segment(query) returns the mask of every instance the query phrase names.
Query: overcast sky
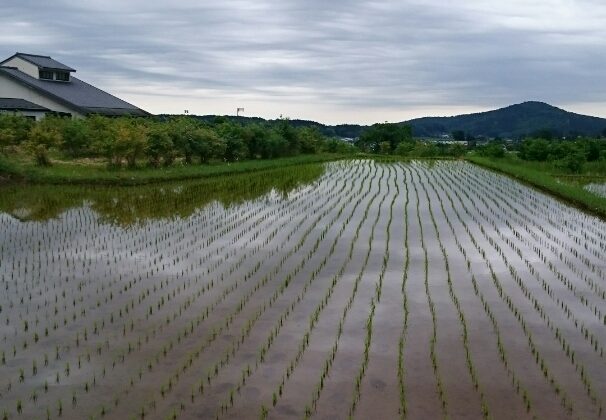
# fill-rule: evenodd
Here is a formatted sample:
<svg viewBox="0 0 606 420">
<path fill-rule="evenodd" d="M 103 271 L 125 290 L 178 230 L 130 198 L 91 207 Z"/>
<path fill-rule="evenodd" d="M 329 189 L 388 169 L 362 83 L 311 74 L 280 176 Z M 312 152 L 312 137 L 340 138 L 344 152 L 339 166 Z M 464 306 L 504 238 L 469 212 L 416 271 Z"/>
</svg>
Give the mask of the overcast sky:
<svg viewBox="0 0 606 420">
<path fill-rule="evenodd" d="M 166 1 L 144 0 L 4 0 L 0 9 L 0 56 L 7 57 L 18 51 L 48 55 L 77 69 L 76 76 L 154 113 L 181 113 L 186 109 L 195 114 L 235 114 L 237 107 L 245 107 L 245 115 L 275 118 L 281 115 L 330 123 L 396 121 L 427 115 L 447 115 L 491 109 L 528 100 L 540 100 L 581 113 L 606 117 L 606 2 L 599 0 L 468 0 L 459 2 L 439 0 L 365 1 L 343 0 L 176 0 Z"/>
</svg>

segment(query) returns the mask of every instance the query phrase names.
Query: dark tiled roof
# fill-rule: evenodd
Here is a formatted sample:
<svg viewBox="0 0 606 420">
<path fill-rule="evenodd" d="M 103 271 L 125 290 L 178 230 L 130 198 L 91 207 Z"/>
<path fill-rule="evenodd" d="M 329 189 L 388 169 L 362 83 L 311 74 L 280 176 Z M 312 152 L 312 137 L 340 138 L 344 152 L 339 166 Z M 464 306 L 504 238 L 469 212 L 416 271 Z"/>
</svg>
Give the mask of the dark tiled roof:
<svg viewBox="0 0 606 420">
<path fill-rule="evenodd" d="M 121 115 L 143 116 L 150 114 L 145 111 L 140 109 L 122 100 L 76 78 L 72 76 L 69 82 L 63 82 L 40 80 L 32 77 L 12 67 L 4 67 L 0 66 L 0 75 L 5 75 L 18 82 L 36 90 L 40 93 L 84 114 Z"/>
<path fill-rule="evenodd" d="M 44 56 L 31 54 L 17 53 L 0 63 L 0 65 L 9 60 L 15 57 L 19 57 L 39 67 L 50 69 L 62 70 L 71 72 L 75 72 L 76 70 L 57 61 L 48 56 Z"/>
<path fill-rule="evenodd" d="M 23 99 L 13 98 L 0 98 L 0 109 L 7 110 L 21 110 L 44 111 L 50 111 L 49 109 Z"/>
</svg>

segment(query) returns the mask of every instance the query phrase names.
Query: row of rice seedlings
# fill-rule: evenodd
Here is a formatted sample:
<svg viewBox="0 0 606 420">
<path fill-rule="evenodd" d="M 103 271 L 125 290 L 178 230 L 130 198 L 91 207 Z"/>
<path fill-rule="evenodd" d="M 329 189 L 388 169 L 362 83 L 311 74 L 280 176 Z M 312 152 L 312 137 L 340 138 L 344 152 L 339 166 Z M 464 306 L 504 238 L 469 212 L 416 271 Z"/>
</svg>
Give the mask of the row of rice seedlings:
<svg viewBox="0 0 606 420">
<path fill-rule="evenodd" d="M 439 367 L 439 363 L 436 351 L 437 335 L 437 323 L 435 307 L 429 289 L 429 260 L 426 243 L 425 244 L 423 224 L 420 215 L 420 202 L 418 190 L 416 182 L 412 180 L 412 185 L 415 192 L 417 221 L 420 232 L 420 239 L 424 257 L 424 279 L 425 291 L 432 319 L 432 334 L 430 340 L 430 357 L 432 365 L 434 377 L 436 381 L 436 387 L 441 406 L 442 414 L 448 418 L 448 404 L 445 389 L 440 376 Z"/>
<path fill-rule="evenodd" d="M 236 315 L 242 311 L 246 303 L 250 298 L 254 292 L 258 291 L 263 284 L 267 283 L 270 277 L 266 276 L 262 279 L 262 284 L 257 283 L 253 289 L 240 302 L 236 307 L 236 313 L 224 318 L 222 326 L 217 327 L 213 327 L 205 342 L 197 350 L 189 352 L 182 364 L 169 378 L 167 382 L 160 387 L 160 395 L 165 399 L 168 393 L 172 391 L 180 376 L 192 367 L 194 360 L 198 358 L 207 347 L 219 337 L 221 333 L 224 329 L 229 327 L 234 320 Z M 271 255 L 284 247 L 296 230 L 300 229 L 302 222 L 294 227 L 284 240 L 282 244 L 276 246 Z M 253 269 L 244 275 L 244 281 L 248 282 L 260 268 L 260 262 Z M 235 291 L 233 284 L 214 302 L 215 306 L 226 298 L 226 292 L 231 292 Z M 208 310 L 202 314 L 203 320 L 208 316 Z M 168 357 L 170 349 L 163 354 L 163 358 Z M 286 225 L 280 225 L 275 229 L 279 230 L 283 229 Z M 286 254 L 289 256 L 295 254 L 294 249 Z M 326 202 L 322 204 L 317 208 L 322 208 L 330 200 L 326 200 Z M 229 359 L 231 353 L 227 352 L 223 355 Z M 297 211 L 306 210 L 306 207 L 297 208 Z M 264 241 L 264 245 L 268 244 L 272 241 Z M 224 366 L 218 363 L 215 367 Z M 273 238 L 273 233 L 267 237 Z M 282 264 L 287 259 L 283 257 Z M 295 249 L 302 245 L 300 242 Z M 291 222 L 290 218 L 285 224 Z M 309 234 L 311 228 L 305 233 Z M 193 327 L 189 327 L 192 331 L 193 334 Z M 311 212 L 316 213 L 317 209 Z M 333 194 L 328 194 L 331 198 Z M 339 192 L 344 190 L 342 187 Z M 325 215 L 326 211 L 321 214 Z M 210 376 L 208 381 L 210 384 Z"/>
<path fill-rule="evenodd" d="M 129 352 L 130 352 L 130 345 L 129 345 Z M 86 336 L 86 332 L 85 332 L 85 336 Z M 90 362 L 90 359 L 89 359 Z M 79 363 L 80 366 L 80 363 Z M 131 328 L 133 328 L 131 327 Z M 170 295 L 169 295 L 170 296 Z M 127 312 L 128 312 L 128 311 Z M 86 331 L 86 330 L 85 331 Z"/>
<path fill-rule="evenodd" d="M 605 249 L 593 249 L 587 244 L 592 242 L 596 243 L 599 241 L 583 232 L 584 236 L 582 240 L 575 231 L 565 227 L 570 223 L 553 226 L 552 216 L 545 218 L 538 210 L 529 209 L 525 212 L 520 210 L 525 208 L 525 203 L 521 201 L 520 197 L 497 189 L 496 193 L 507 198 L 505 206 L 511 208 L 525 223 L 519 223 L 538 244 L 540 250 L 548 250 L 566 266 L 574 275 L 583 280 L 599 299 L 606 300 L 606 292 L 601 285 L 606 278 L 600 267 L 590 260 L 586 255 L 591 254 L 599 260 Z M 584 252 L 579 254 L 579 247 L 584 248 Z M 549 261 L 549 269 L 553 268 L 553 263 Z M 547 226 L 543 226 L 539 220 L 544 221 Z M 555 230 L 559 235 L 553 234 Z M 605 242 L 602 248 L 606 248 Z M 530 225 L 534 229 L 529 229 Z M 565 236 L 566 240 L 561 238 Z M 537 233 L 541 233 L 542 237 Z"/>
<path fill-rule="evenodd" d="M 233 340 L 230 348 L 224 352 L 222 357 L 208 371 L 207 378 L 207 385 L 211 385 L 212 380 L 217 377 L 221 369 L 229 364 L 230 359 L 234 357 L 237 351 L 251 331 L 255 323 L 266 310 L 272 307 L 278 298 L 286 289 L 299 272 L 316 252 L 320 244 L 326 238 L 326 233 L 339 218 L 343 209 L 341 209 L 318 236 L 317 240 L 303 259 L 290 272 L 286 274 L 283 281 L 266 302 L 262 303 L 247 321 L 239 337 Z M 254 293 L 278 275 L 282 267 L 291 257 L 296 255 L 304 245 L 308 236 L 313 232 L 318 223 L 326 218 L 328 214 L 332 212 L 338 203 L 349 202 L 352 191 L 343 200 L 340 196 L 332 200 L 332 204 L 319 215 L 306 231 L 304 235 L 291 251 L 285 252 L 281 246 L 283 257 L 268 275 L 264 277 L 257 287 L 243 297 L 237 306 L 238 313 L 242 310 Z M 187 364 L 191 365 L 194 359 L 198 358 L 207 347 L 225 330 L 229 327 L 229 323 L 225 323 L 218 328 L 214 328 L 204 344 L 188 359 Z M 325 264 L 329 256 L 322 262 Z M 233 318 L 228 317 L 227 321 Z M 316 269 L 314 273 L 320 270 Z"/>
<path fill-rule="evenodd" d="M 504 213 L 504 217 L 493 211 L 493 216 L 500 221 L 506 223 L 516 236 L 518 240 L 528 246 L 550 270 L 559 281 L 566 286 L 581 303 L 588 307 L 601 323 L 605 320 L 604 316 L 598 306 L 591 303 L 584 293 L 579 292 L 574 284 L 564 273 L 559 271 L 548 259 L 543 243 L 536 245 L 530 242 L 530 238 L 537 239 L 535 233 L 530 229 L 530 225 L 534 225 L 533 221 L 526 218 L 522 220 L 516 220 L 516 216 L 510 214 L 493 198 L 488 199 L 493 202 L 494 206 Z M 587 284 L 596 296 L 603 300 L 599 303 L 604 303 L 604 296 L 606 296 L 606 292 L 602 289 L 596 283 L 590 282 L 587 276 L 579 277 L 585 280 Z M 515 227 L 511 225 L 510 221 L 517 222 L 529 235 L 520 234 Z M 522 253 L 519 247 L 512 241 L 508 241 L 508 245 L 521 257 Z M 529 269 L 534 274 L 534 268 L 530 261 L 524 256 L 524 260 Z M 492 207 L 487 203 L 485 198 L 477 194 L 477 190 L 475 190 L 479 199 L 492 211 Z M 543 284 L 543 288 L 553 297 L 553 291 L 546 289 L 546 284 Z M 482 189 L 477 183 L 475 185 Z M 520 214 L 520 212 L 515 213 Z"/>
<path fill-rule="evenodd" d="M 247 379 L 256 372 L 259 367 L 265 360 L 267 354 L 284 323 L 294 311 L 300 302 L 304 301 L 304 298 L 309 288 L 317 278 L 321 270 L 326 264 L 335 251 L 340 238 L 345 231 L 360 204 L 367 198 L 370 193 L 370 188 L 368 188 L 362 197 L 356 200 L 352 209 L 348 216 L 343 221 L 341 227 L 331 245 L 329 255 L 325 256 L 319 268 L 313 271 L 311 275 L 299 293 L 281 314 L 278 321 L 271 330 L 262 347 L 258 352 L 259 356 L 252 369 L 249 364 L 242 370 L 242 378 L 236 386 L 230 390 L 230 396 L 229 403 L 223 403 L 217 415 L 225 414 L 229 408 L 233 406 L 234 392 L 240 393 L 241 388 L 245 385 Z M 291 360 L 290 364 L 282 378 L 281 384 L 277 393 L 281 395 L 280 389 L 284 388 L 286 382 L 292 374 L 296 366 L 300 361 L 309 343 L 310 331 L 301 338 L 296 356 Z M 315 326 L 321 312 L 327 304 L 340 275 L 333 276 L 333 278 L 326 294 L 310 317 L 310 330 Z M 370 199 L 363 216 L 359 223 L 360 227 L 367 218 L 370 206 L 378 194 L 377 191 L 371 199 Z M 373 176 L 362 184 L 360 188 L 360 193 L 365 183 L 374 180 L 377 175 L 376 166 Z M 348 258 L 343 264 L 339 272 L 343 272 L 349 260 Z M 385 175 L 382 172 L 380 179 Z M 265 410 L 269 413 L 268 409 Z"/>
<path fill-rule="evenodd" d="M 302 359 L 303 355 L 309 344 L 309 340 L 323 310 L 327 306 L 335 288 L 344 274 L 346 269 L 353 257 L 353 252 L 355 247 L 358 243 L 360 232 L 366 220 L 368 219 L 369 211 L 380 191 L 377 191 L 369 201 L 359 222 L 352 240 L 349 246 L 349 251 L 339 270 L 333 277 L 323 299 L 319 303 L 310 317 L 309 326 L 300 343 L 298 352 L 291 360 L 284 373 L 281 381 L 273 395 L 272 404 L 274 407 L 282 395 L 287 382 L 293 374 Z M 324 382 L 328 376 L 336 355 L 338 348 L 338 343 L 343 331 L 343 327 L 349 310 L 353 304 L 361 280 L 368 262 L 372 248 L 373 247 L 369 246 L 362 266 L 354 282 L 352 293 L 349 298 L 340 319 L 335 341 L 328 356 L 323 365 L 323 369 L 319 382 L 315 388 L 311 404 L 306 407 L 304 416 L 309 417 L 316 408 L 317 401 L 324 386 Z M 381 207 L 387 196 L 386 193 L 379 201 L 377 215 L 371 228 L 371 237 L 373 237 L 376 226 L 380 219 Z M 344 231 L 349 222 L 347 219 L 340 230 Z M 379 181 L 380 184 L 382 177 Z"/>
<path fill-rule="evenodd" d="M 26 327 L 25 330 L 27 330 L 27 322 L 25 322 Z M 65 289 L 63 292 L 65 298 Z M 131 253 L 132 255 L 132 250 Z"/>
<path fill-rule="evenodd" d="M 603 254 L 606 250 L 606 234 L 603 228 L 603 224 L 594 217 L 575 210 L 545 195 L 538 194 L 531 188 L 517 187 L 508 179 L 504 177 L 499 178 L 488 172 L 482 171 L 475 172 L 481 174 L 502 192 L 513 199 L 519 205 L 519 209 L 531 214 L 535 220 L 540 220 L 536 227 L 542 234 L 555 241 L 571 255 L 586 266 L 589 270 L 584 271 L 599 274 L 602 280 L 606 279 L 600 267 L 600 263 Z M 565 232 L 564 240 L 560 240 L 552 233 Z"/>
<path fill-rule="evenodd" d="M 496 274 L 490 261 L 487 257 L 485 251 L 479 244 L 470 228 L 466 226 L 466 232 L 472 243 L 484 260 L 491 273 L 490 277 L 499 295 L 510 311 L 513 314 L 520 325 L 528 341 L 528 345 L 535 362 L 554 391 L 561 401 L 563 407 L 570 413 L 574 412 L 573 404 L 563 388 L 550 371 L 547 363 L 536 346 L 526 322 L 523 317 L 522 313 L 513 300 L 505 291 L 500 280 Z M 453 210 L 458 214 L 457 208 L 462 208 L 471 220 L 476 224 L 476 228 L 480 231 L 481 225 L 478 220 L 469 210 L 464 200 L 459 197 L 457 189 L 451 188 L 450 190 L 458 198 L 459 202 L 456 207 L 453 203 Z M 447 189 L 444 189 L 445 193 L 449 194 Z"/>
<path fill-rule="evenodd" d="M 84 336 L 86 337 L 87 334 L 86 331 L 85 329 Z M 131 323 L 131 325 L 132 325 L 132 324 Z M 132 330 L 132 327 L 131 328 Z"/>
<path fill-rule="evenodd" d="M 523 254 L 521 249 L 517 246 L 513 240 L 497 231 L 498 236 L 513 249 L 518 257 L 524 262 L 530 272 L 555 304 L 576 327 L 580 331 L 581 335 L 587 342 L 598 356 L 604 358 L 604 351 L 595 334 L 587 328 L 584 322 L 576 316 L 574 311 L 570 309 L 569 303 L 556 295 L 552 288 L 544 278 L 540 275 L 533 265 Z M 592 312 L 598 319 L 602 323 L 600 312 L 595 307 Z M 557 338 L 564 347 L 569 346 L 561 341 L 565 340 L 560 335 L 558 330 Z M 523 240 L 523 235 L 512 229 L 516 238 Z M 578 299 L 587 306 L 587 300 L 580 295 Z M 498 247 L 492 238 L 488 240 L 493 247 Z M 555 275 L 561 282 L 564 276 L 559 273 Z M 503 255 L 503 253 L 499 246 L 496 251 Z M 487 216 L 482 213 L 482 215 L 486 220 Z M 563 281 L 564 285 L 568 282 Z"/>
<path fill-rule="evenodd" d="M 103 291 L 104 286 L 103 282 L 101 282 L 97 281 L 97 293 L 99 293 L 99 283 L 101 286 L 101 291 Z M 80 283 L 79 282 L 77 291 L 81 291 L 82 287 L 82 283 Z M 66 299 L 65 293 L 65 289 L 64 288 L 62 294 L 64 299 Z M 112 283 L 114 284 L 118 282 L 114 279 L 112 282 L 110 279 L 110 286 Z M 69 282 L 69 277 L 66 277 L 66 282 Z M 115 256 L 114 258 L 114 262 L 118 261 L 117 260 Z M 69 261 L 68 259 L 67 264 L 69 267 Z M 78 301 L 81 302 L 81 300 Z M 132 255 L 132 250 L 131 253 Z"/>
<path fill-rule="evenodd" d="M 404 180 L 403 185 L 406 192 L 404 202 L 404 247 L 403 251 L 404 255 L 404 259 L 402 273 L 402 284 L 401 288 L 403 316 L 402 323 L 402 328 L 398 344 L 398 354 L 397 371 L 399 391 L 399 415 L 402 420 L 406 418 L 408 413 L 406 397 L 405 377 L 406 371 L 404 364 L 404 353 L 409 314 L 408 299 L 406 288 L 409 274 L 410 260 L 409 233 L 409 213 L 408 209 L 410 201 L 408 183 L 408 173 L 404 171 Z M 398 189 L 398 195 L 400 195 L 399 187 Z"/>
<path fill-rule="evenodd" d="M 505 347 L 497 320 L 492 311 L 490 304 L 479 289 L 477 281 L 472 271 L 472 264 L 466 247 L 462 244 L 454 227 L 444 208 L 443 200 L 440 199 L 440 205 L 453 238 L 457 246 L 458 251 L 463 257 L 467 269 L 470 273 L 470 280 L 472 284 L 475 296 L 479 298 L 485 313 L 491 322 L 496 342 L 496 346 L 499 352 L 499 359 L 501 360 L 513 387 L 517 395 L 521 397 L 528 413 L 530 413 L 532 404 L 528 392 L 511 366 Z M 469 229 L 465 221 L 461 218 L 459 214 L 455 212 L 456 218 L 463 228 L 467 230 Z M 452 209 L 454 209 L 454 204 L 448 194 L 446 197 L 450 204 Z M 430 184 L 432 187 L 439 182 L 432 176 L 433 180 Z M 488 414 L 487 411 L 482 410 L 484 415 Z M 464 333 L 467 338 L 467 328 Z M 436 193 L 438 193 L 437 189 L 433 188 Z M 468 349 L 465 353 L 468 354 Z M 469 368 L 474 371 L 476 370 Z"/>
<path fill-rule="evenodd" d="M 191 352 L 187 355 L 187 359 L 183 361 L 182 366 L 183 372 L 187 371 L 192 366 L 194 359 L 200 356 L 202 350 L 219 336 L 220 331 L 215 328 L 209 336 L 205 345 L 204 345 L 199 349 L 197 351 Z M 172 376 L 169 382 L 169 386 L 161 386 L 161 394 L 164 398 L 166 393 L 173 389 L 172 383 L 172 379 L 178 380 L 180 375 L 179 369 Z M 291 231 L 281 245 L 277 246 L 273 252 L 276 252 L 284 246 L 294 232 L 298 227 L 297 227 L 292 231 Z M 228 317 L 227 321 L 229 326 L 234 319 Z M 249 273 L 248 277 L 245 274 L 245 279 L 247 278 L 251 278 L 253 274 Z M 238 312 L 244 307 L 240 304 Z M 257 291 L 259 289 L 255 287 L 253 291 Z M 302 221 L 299 225 L 299 227 L 302 225 Z M 258 269 L 259 264 L 255 267 Z M 341 187 L 341 192 L 343 189 Z M 297 209 L 298 212 L 300 209 Z M 284 226 L 281 226 L 282 229 Z"/>
<path fill-rule="evenodd" d="M 588 306 L 592 296 L 599 299 L 599 302 L 591 306 L 591 310 L 601 323 L 606 323 L 606 317 L 600 309 L 606 298 L 606 292 L 601 285 L 606 278 L 600 268 L 588 258 L 593 254 L 600 261 L 599 255 L 603 254 L 606 243 L 590 237 L 585 231 L 581 240 L 579 233 L 573 228 L 575 217 L 570 217 L 581 213 L 577 212 L 572 213 L 570 209 L 555 212 L 552 206 L 541 212 L 528 206 L 525 202 L 545 204 L 539 209 L 544 209 L 551 200 L 534 198 L 521 200 L 519 196 L 508 192 L 506 202 L 515 203 L 516 207 L 512 210 L 524 220 L 519 225 L 523 227 L 530 236 L 522 238 L 542 260 L 558 279 L 568 287 L 584 305 Z M 548 257 L 543 253 L 547 249 L 558 259 L 574 274 L 572 281 L 551 261 L 554 257 Z M 576 293 L 576 285 L 579 278 L 592 290 L 591 295 L 584 292 Z M 587 242 L 599 243 L 602 249 L 591 249 Z M 529 245 L 530 237 L 536 241 L 538 245 Z M 589 229 L 596 229 L 596 226 L 583 226 Z M 546 239 L 538 236 L 537 232 L 541 233 Z M 555 226 L 554 220 L 562 221 Z M 584 252 L 578 252 L 582 245 Z M 518 209 L 526 209 L 526 213 Z M 558 216 L 561 212 L 564 216 Z"/>
<path fill-rule="evenodd" d="M 68 370 L 65 372 L 70 372 Z M 80 363 L 77 364 L 80 365 Z M 79 360 L 79 362 L 80 362 L 80 361 Z"/>
<path fill-rule="evenodd" d="M 490 418 L 490 413 L 487 400 L 483 390 L 479 382 L 479 379 L 471 355 L 468 336 L 468 329 L 465 316 L 460 304 L 452 283 L 452 276 L 447 252 L 442 242 L 438 225 L 435 219 L 434 213 L 432 209 L 431 198 L 425 185 L 429 183 L 431 187 L 431 182 L 425 182 L 420 185 L 424 191 L 428 205 L 428 209 L 430 217 L 441 253 L 443 259 L 449 293 L 454 306 L 457 312 L 462 332 L 462 339 L 465 352 L 466 362 L 468 370 L 474 389 L 478 394 L 480 399 L 482 416 L 485 420 Z M 451 223 L 444 209 L 441 196 L 437 195 L 443 217 L 447 224 L 452 228 Z"/>
<path fill-rule="evenodd" d="M 157 242 L 157 237 L 156 239 L 156 244 Z M 132 252 L 131 250 L 131 254 L 132 256 Z"/>
<path fill-rule="evenodd" d="M 506 255 L 501 249 L 494 239 L 488 234 L 480 223 L 479 228 L 482 234 L 489 243 L 501 258 L 508 268 L 512 277 L 526 298 L 531 302 L 534 309 L 547 325 L 560 345 L 562 350 L 573 365 L 578 374 L 588 396 L 594 405 L 597 405 L 600 414 L 602 410 L 601 402 L 595 393 L 590 379 L 587 375 L 585 366 L 575 356 L 575 348 L 564 338 L 559 329 L 550 318 L 543 306 L 526 285 L 524 281 L 515 268 L 507 259 Z M 533 268 L 530 272 L 536 280 L 542 285 L 544 290 L 548 291 L 545 283 Z M 556 307 L 560 309 L 567 315 L 569 320 L 573 316 L 571 311 L 566 311 L 563 305 L 563 301 L 558 301 Z M 483 218 L 488 221 L 488 217 L 478 209 L 474 201 L 472 201 L 472 205 Z M 591 343 L 594 350 L 597 350 L 597 340 Z M 517 254 L 522 261 L 524 258 Z M 552 295 L 547 294 L 555 301 Z M 588 339 L 587 332 L 585 338 Z M 498 229 L 494 230 L 498 233 Z M 574 325 L 578 327 L 578 323 Z"/>
<path fill-rule="evenodd" d="M 528 270 L 534 277 L 548 295 L 555 303 L 566 315 L 570 319 L 577 325 L 581 333 L 585 338 L 596 353 L 602 358 L 604 357 L 604 351 L 597 338 L 575 314 L 570 308 L 567 299 L 563 299 L 556 295 L 553 287 L 541 276 L 531 261 L 529 261 L 522 249 L 510 238 L 497 231 L 499 236 L 524 262 Z M 578 291 L 573 282 L 568 279 L 564 274 L 555 269 L 540 248 L 535 245 L 530 244 L 526 236 L 518 232 L 514 227 L 510 225 L 508 220 L 504 220 L 505 223 L 512 232 L 518 241 L 527 244 L 550 270 L 554 275 L 573 295 L 580 303 L 590 309 L 591 313 L 596 317 L 599 322 L 605 322 L 606 320 L 597 305 L 592 305 L 587 298 L 584 293 Z M 560 344 L 567 346 L 564 342 Z M 495 243 L 494 247 L 499 247 Z"/>
<path fill-rule="evenodd" d="M 48 336 L 48 329 L 47 327 L 45 334 L 45 336 Z M 86 327 L 84 331 L 84 336 L 86 336 Z M 65 289 L 63 292 L 63 296 L 65 296 Z M 27 330 L 27 320 L 26 323 L 26 327 L 25 329 Z M 128 311 L 128 307 L 127 306 L 126 311 Z M 55 323 L 55 328 L 53 329 L 56 329 L 56 325 Z M 95 325 L 95 331 L 97 328 Z M 104 325 L 104 321 L 103 324 L 101 325 Z M 74 304 L 75 306 L 75 301 Z M 120 312 L 122 312 L 121 310 Z M 95 323 L 96 324 L 96 320 Z"/>
<path fill-rule="evenodd" d="M 255 255 L 262 247 L 255 247 L 244 253 L 239 260 L 226 271 L 226 276 L 221 275 L 217 280 L 217 284 L 221 283 L 226 278 L 239 268 L 247 258 Z M 202 321 L 208 316 L 206 312 L 211 313 L 213 308 L 226 298 L 227 292 L 235 290 L 235 285 L 231 284 L 228 288 L 223 290 L 218 299 L 213 305 L 208 306 L 201 319 Z M 273 220 L 269 221 L 269 224 L 274 224 L 275 228 L 267 235 L 267 238 L 273 238 L 279 232 L 289 224 L 291 224 L 293 219 L 289 218 L 279 225 L 275 225 Z M 249 272 L 244 275 L 244 284 L 261 268 L 261 262 L 259 261 Z M 241 246 L 238 254 L 250 247 L 248 245 L 253 239 L 251 238 Z M 258 230 L 252 235 L 255 239 L 258 233 L 266 229 L 267 227 L 263 225 L 258 225 Z M 291 235 L 302 226 L 302 222 L 294 226 L 296 227 L 288 234 Z M 213 286 L 213 279 L 210 283 L 206 283 L 206 288 L 203 287 L 201 291 L 203 295 L 204 290 L 208 290 L 209 286 Z M 270 251 L 266 256 L 271 256 L 279 249 L 277 247 Z M 263 246 L 267 245 L 270 241 L 264 242 Z M 183 334 L 187 335 L 187 330 L 183 330 Z M 195 296 L 199 296 L 200 291 L 199 289 Z M 187 301 L 189 305 L 193 302 Z M 288 240 L 284 239 L 283 244 Z M 304 205 L 303 209 L 308 209 Z"/>
<path fill-rule="evenodd" d="M 372 343 L 373 323 L 376 305 L 380 303 L 383 281 L 390 257 L 390 251 L 389 247 L 391 235 L 390 230 L 393 218 L 393 207 L 399 195 L 395 194 L 390 204 L 388 220 L 386 226 L 386 235 L 384 256 L 382 264 L 375 287 L 375 292 L 370 301 L 370 309 L 368 317 L 365 324 L 366 334 L 364 342 L 364 349 L 362 361 L 354 383 L 354 388 L 352 401 L 349 410 L 349 418 L 352 418 L 355 412 L 362 395 L 362 386 L 364 377 L 369 364 L 371 343 Z M 369 253 L 372 246 L 372 242 L 374 238 L 374 226 L 369 239 Z M 387 181 L 387 195 L 390 194 L 390 185 Z M 318 392 L 317 398 L 320 398 Z"/>
</svg>

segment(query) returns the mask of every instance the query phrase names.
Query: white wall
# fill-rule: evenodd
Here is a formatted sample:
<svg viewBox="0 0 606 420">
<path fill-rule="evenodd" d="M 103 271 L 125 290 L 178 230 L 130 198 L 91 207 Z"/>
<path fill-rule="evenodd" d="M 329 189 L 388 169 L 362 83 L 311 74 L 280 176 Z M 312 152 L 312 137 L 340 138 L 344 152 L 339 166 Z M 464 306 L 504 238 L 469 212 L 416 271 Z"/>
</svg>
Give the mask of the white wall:
<svg viewBox="0 0 606 420">
<path fill-rule="evenodd" d="M 39 79 L 39 67 L 27 61 L 26 61 L 19 57 L 14 57 L 2 65 L 4 66 L 11 67 L 15 67 L 32 77 Z"/>
<path fill-rule="evenodd" d="M 62 104 L 42 95 L 33 89 L 12 80 L 4 75 L 0 74 L 0 97 L 7 98 L 15 98 L 24 99 L 33 103 L 47 108 L 52 111 L 59 112 L 71 113 L 73 117 L 85 117 L 82 114 Z"/>
</svg>

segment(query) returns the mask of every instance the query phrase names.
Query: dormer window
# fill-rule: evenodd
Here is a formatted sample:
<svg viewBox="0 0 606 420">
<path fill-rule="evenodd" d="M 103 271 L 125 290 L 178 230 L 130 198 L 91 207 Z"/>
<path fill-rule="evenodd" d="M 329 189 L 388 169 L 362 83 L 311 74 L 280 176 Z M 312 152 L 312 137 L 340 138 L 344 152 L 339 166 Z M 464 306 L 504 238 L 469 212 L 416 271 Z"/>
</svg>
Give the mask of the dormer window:
<svg viewBox="0 0 606 420">
<path fill-rule="evenodd" d="M 41 69 L 39 71 L 39 79 L 44 80 L 50 80 L 66 82 L 70 82 L 70 76 L 69 72 L 57 70 Z"/>
<path fill-rule="evenodd" d="M 56 80 L 61 81 L 68 81 L 70 80 L 70 76 L 69 72 L 65 72 L 57 71 L 55 74 Z"/>
<path fill-rule="evenodd" d="M 39 78 L 45 80 L 53 80 L 53 72 L 48 70 L 39 70 Z"/>
</svg>

